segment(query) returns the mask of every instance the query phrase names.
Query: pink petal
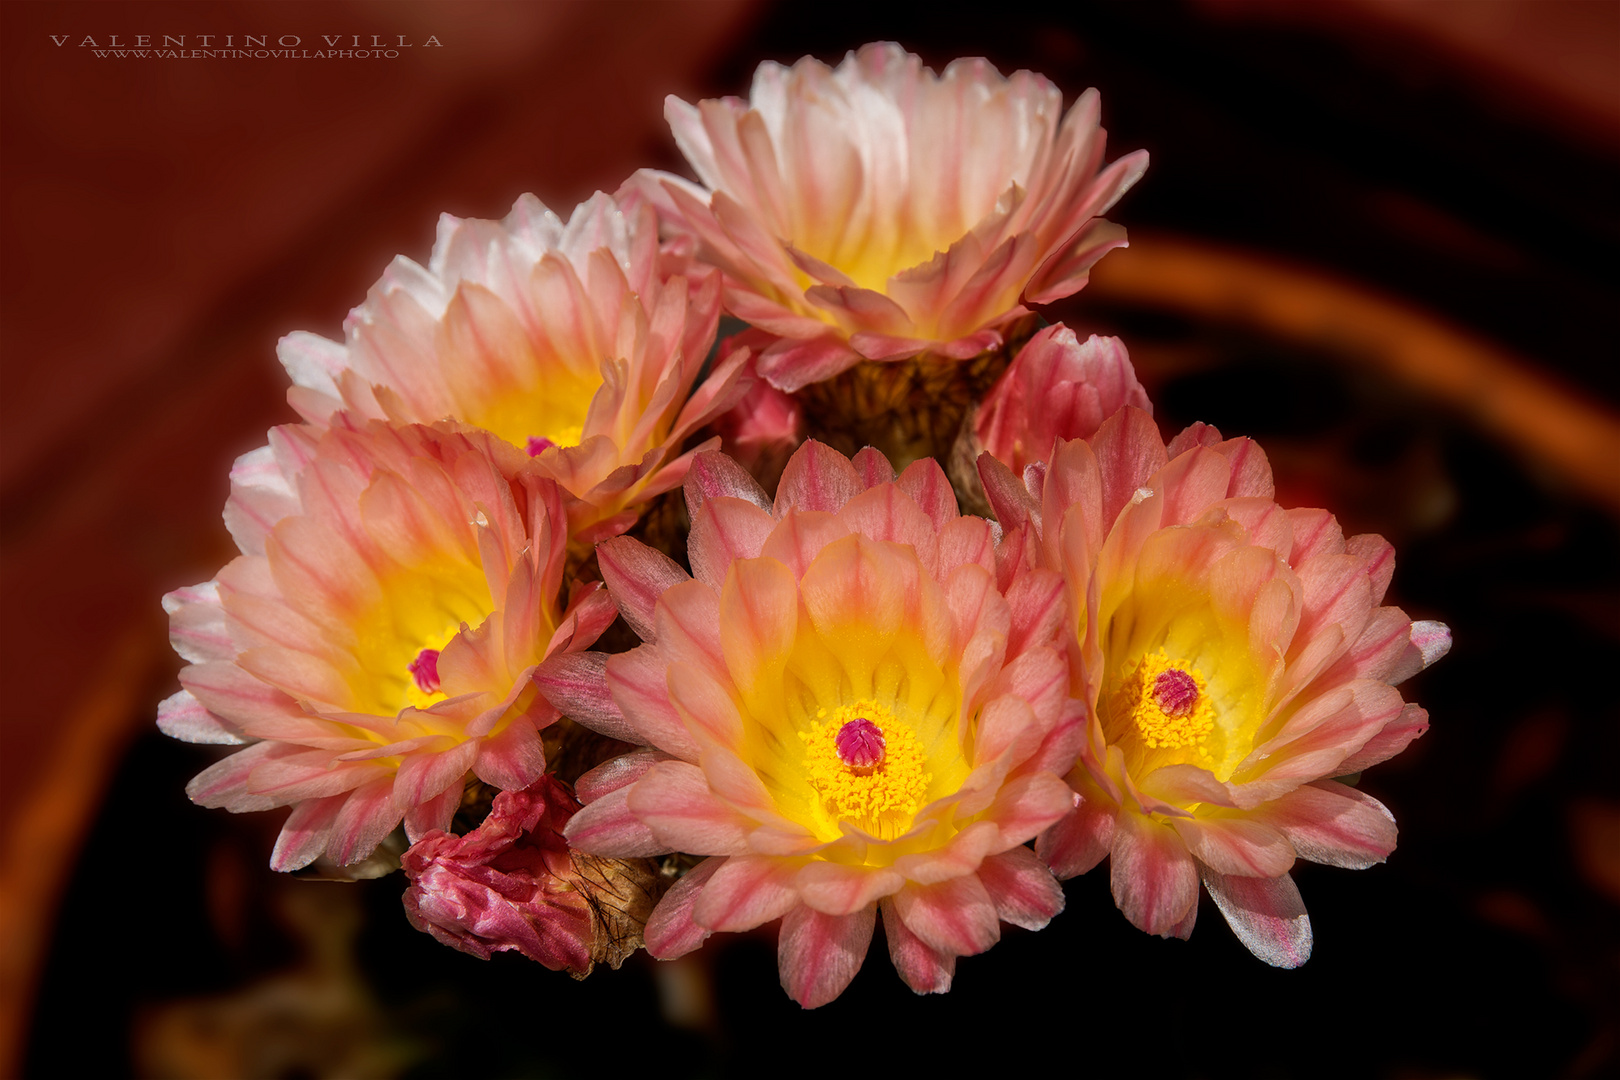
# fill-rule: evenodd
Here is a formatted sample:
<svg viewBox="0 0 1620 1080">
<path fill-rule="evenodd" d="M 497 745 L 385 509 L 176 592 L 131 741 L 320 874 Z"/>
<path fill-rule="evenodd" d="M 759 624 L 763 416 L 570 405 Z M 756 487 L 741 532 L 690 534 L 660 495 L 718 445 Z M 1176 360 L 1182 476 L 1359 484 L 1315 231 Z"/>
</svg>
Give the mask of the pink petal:
<svg viewBox="0 0 1620 1080">
<path fill-rule="evenodd" d="M 687 728 L 706 750 L 711 743 L 730 749 L 739 748 L 742 742 L 744 721 L 736 703 L 726 689 L 702 671 L 690 665 L 672 664 L 668 670 L 667 682 L 670 699 Z"/>
<path fill-rule="evenodd" d="M 1037 839 L 1036 853 L 1048 864 L 1059 879 L 1066 879 L 1089 871 L 1108 855 L 1112 846 L 1119 808 L 1101 789 L 1087 780 L 1083 785 L 1084 794 L 1076 793 L 1074 810 L 1050 828 Z"/>
<path fill-rule="evenodd" d="M 1270 499 L 1274 494 L 1274 486 L 1268 460 L 1257 442 L 1246 438 L 1236 438 L 1218 443 L 1212 448 L 1227 459 L 1230 467 L 1230 477 L 1226 494 L 1228 498 L 1258 497 Z"/>
<path fill-rule="evenodd" d="M 265 540 L 277 523 L 301 509 L 300 500 L 276 460 L 272 446 L 265 446 L 238 457 L 231 470 L 231 493 L 225 508 L 225 524 L 242 552 L 249 554 L 263 554 Z"/>
<path fill-rule="evenodd" d="M 573 815 L 563 832 L 571 847 L 587 853 L 618 858 L 632 858 L 666 854 L 673 849 L 662 841 L 628 808 L 627 799 L 632 787 L 626 787 L 603 794 Z"/>
<path fill-rule="evenodd" d="M 691 918 L 698 925 L 712 932 L 734 932 L 747 930 L 782 917 L 800 902 L 793 881 L 800 867 L 785 860 L 754 855 L 729 857 L 704 887 L 691 912 Z"/>
<path fill-rule="evenodd" d="M 611 695 L 607 680 L 607 654 L 588 652 L 554 654 L 536 667 L 533 680 L 543 696 L 564 715 L 590 729 L 623 741 L 640 742 L 639 734 L 625 718 Z"/>
<path fill-rule="evenodd" d="M 868 446 L 857 452 L 852 461 L 864 487 L 868 490 L 881 484 L 893 482 L 896 478 L 893 467 L 886 457 L 874 447 Z M 954 507 L 954 494 L 951 502 Z"/>
<path fill-rule="evenodd" d="M 984 885 L 976 875 L 971 874 L 928 885 L 909 885 L 893 897 L 894 908 L 907 928 L 931 948 L 954 956 L 974 955 L 987 949 L 1000 939 L 999 920 L 994 903 Z"/>
<path fill-rule="evenodd" d="M 788 511 L 781 519 L 761 551 L 762 556 L 778 560 L 788 566 L 796 578 L 801 578 L 812 561 L 828 544 L 851 533 L 849 524 L 837 515 L 822 511 Z"/>
<path fill-rule="evenodd" d="M 830 335 L 809 340 L 785 338 L 766 350 L 756 361 L 758 373 L 779 390 L 791 393 L 813 383 L 827 380 L 862 361 L 861 355 L 838 337 Z"/>
<path fill-rule="evenodd" d="M 985 859 L 978 870 L 978 876 L 991 898 L 1000 920 L 1031 930 L 1040 930 L 1065 907 L 1064 892 L 1048 867 L 1028 848 L 1019 846 Z"/>
<path fill-rule="evenodd" d="M 938 560 L 938 530 L 915 502 L 904 493 L 897 484 L 886 484 L 860 493 L 848 501 L 838 513 L 852 531 L 874 540 L 912 546 L 928 575 L 937 576 Z"/>
<path fill-rule="evenodd" d="M 715 497 L 728 497 L 748 501 L 763 510 L 770 510 L 772 501 L 751 474 L 734 460 L 723 453 L 711 451 L 694 457 L 684 482 L 684 487 L 690 516 L 695 519 L 706 500 Z"/>
<path fill-rule="evenodd" d="M 1190 819 L 1174 819 L 1170 824 L 1197 861 L 1222 874 L 1255 877 L 1277 877 L 1291 869 L 1296 851 L 1281 831 L 1261 821 L 1244 816 L 1213 816 L 1201 815 Z"/>
<path fill-rule="evenodd" d="M 1058 573 L 1035 571 L 1016 578 L 1005 593 L 1012 619 L 1008 650 L 1009 656 L 1017 656 L 1031 645 L 1044 645 L 1054 641 L 1066 616 L 1064 579 Z"/>
<path fill-rule="evenodd" d="M 193 802 L 206 807 L 223 808 L 235 813 L 265 810 L 287 804 L 284 800 L 249 790 L 248 783 L 253 771 L 272 757 L 287 752 L 282 744 L 267 742 L 252 745 L 221 760 L 199 774 L 187 785 L 186 792 Z"/>
<path fill-rule="evenodd" d="M 503 731 L 478 743 L 478 755 L 473 765 L 474 772 L 484 782 L 503 790 L 519 790 L 532 784 L 545 770 L 545 753 L 539 734 L 532 722 L 520 717 L 511 721 Z"/>
<path fill-rule="evenodd" d="M 627 806 L 668 849 L 701 855 L 741 854 L 747 850 L 746 837 L 751 823 L 715 797 L 700 769 L 683 761 L 657 763 L 640 781 L 628 789 Z"/>
<path fill-rule="evenodd" d="M 730 565 L 734 560 L 756 558 L 776 523 L 771 514 L 748 501 L 726 497 L 713 497 L 704 502 L 702 511 L 694 512 L 692 525 L 687 541 L 687 549 L 694 576 L 716 590 L 720 588 Z"/>
<path fill-rule="evenodd" d="M 582 803 L 588 805 L 611 792 L 624 788 L 645 774 L 647 770 L 660 761 L 670 760 L 669 755 L 653 750 L 640 750 L 621 755 L 599 765 L 579 777 L 574 785 L 577 796 Z"/>
<path fill-rule="evenodd" d="M 430 800 L 407 809 L 404 818 L 404 825 L 408 839 L 414 844 L 432 831 L 448 831 L 452 824 L 455 813 L 460 808 L 465 789 L 463 783 L 455 782 L 446 787 L 439 795 Z"/>
<path fill-rule="evenodd" d="M 161 701 L 158 708 L 157 725 L 164 734 L 182 741 L 200 744 L 241 745 L 250 741 L 236 726 L 210 712 L 188 691 L 182 690 Z"/>
<path fill-rule="evenodd" d="M 1428 730 L 1428 713 L 1416 704 L 1405 704 L 1398 716 L 1390 721 L 1355 753 L 1346 758 L 1336 767 L 1340 775 L 1352 774 L 1393 757 Z"/>
<path fill-rule="evenodd" d="M 881 904 L 885 934 L 892 963 L 905 983 L 917 994 L 945 993 L 950 990 L 954 974 L 956 954 L 937 951 L 927 945 L 907 928 L 896 910 L 892 899 L 885 899 Z"/>
<path fill-rule="evenodd" d="M 1310 923 L 1298 890 L 1287 874 L 1277 878 L 1227 877 L 1206 868 L 1202 872 L 1204 884 L 1227 922 L 1242 943 L 1258 958 L 1277 968 L 1297 968 L 1309 959 L 1313 941 Z"/>
<path fill-rule="evenodd" d="M 1381 802 L 1353 788 L 1327 779 L 1300 787 L 1251 813 L 1251 817 L 1283 831 L 1300 856 L 1310 861 L 1351 869 L 1363 869 L 1384 861 L 1396 846 L 1397 831 L 1393 816 Z"/>
<path fill-rule="evenodd" d="M 1374 601 L 1365 561 L 1351 554 L 1321 556 L 1294 566 L 1303 590 L 1303 604 L 1293 650 L 1297 655 L 1300 644 L 1316 635 L 1329 625 L 1339 625 L 1347 631 L 1347 637 L 1352 641 L 1359 635 L 1372 613 Z"/>
<path fill-rule="evenodd" d="M 1346 551 L 1364 561 L 1372 587 L 1372 604 L 1382 603 L 1393 575 L 1395 562 L 1393 546 L 1382 537 L 1375 534 L 1364 534 L 1349 538 L 1346 542 Z"/>
<path fill-rule="evenodd" d="M 321 799 L 304 801 L 296 806 L 279 833 L 270 861 L 271 869 L 283 872 L 289 872 L 309 865 L 325 851 L 332 828 L 339 811 L 348 800 L 346 793 Z"/>
<path fill-rule="evenodd" d="M 222 660 L 187 666 L 180 673 L 180 684 L 207 709 L 239 727 L 250 728 L 261 723 L 273 724 L 288 719 L 303 720 L 307 714 L 285 693 L 254 677 L 234 663 Z"/>
<path fill-rule="evenodd" d="M 1116 904 L 1131 923 L 1146 932 L 1169 937 L 1198 899 L 1198 877 L 1194 862 L 1183 843 L 1172 828 L 1135 813 L 1125 812 L 1118 815 L 1111 853 L 1111 885 Z"/>
<path fill-rule="evenodd" d="M 236 652 L 226 621 L 226 614 L 220 598 L 218 583 L 212 581 L 166 594 L 162 600 L 163 609 L 170 615 L 170 644 L 187 662 L 228 661 L 234 659 Z"/>
<path fill-rule="evenodd" d="M 894 861 L 893 868 L 910 881 L 920 885 L 930 885 L 975 873 L 987 856 L 1004 847 L 999 829 L 994 821 L 979 820 L 961 830 L 944 846 L 905 855 Z"/>
<path fill-rule="evenodd" d="M 864 962 L 875 924 L 875 908 L 869 907 L 845 916 L 828 915 L 801 905 L 783 917 L 778 946 L 778 960 L 783 989 L 804 1008 L 815 1008 L 834 1000 L 849 984 Z"/>
<path fill-rule="evenodd" d="M 1199 803 L 1230 808 L 1233 802 L 1225 786 L 1206 770 L 1187 762 L 1156 769 L 1138 780 L 1138 787 L 1141 793 L 1164 802 L 1182 806 Z"/>
<path fill-rule="evenodd" d="M 798 873 L 796 887 L 804 902 L 818 911 L 831 915 L 846 915 L 864 908 L 870 904 L 899 890 L 904 883 L 904 878 L 892 869 L 860 865 L 851 865 L 817 860 L 807 863 Z"/>
<path fill-rule="evenodd" d="M 657 601 L 667 589 L 691 578 L 680 566 L 667 556 L 629 537 L 614 537 L 596 546 L 599 564 L 604 580 L 627 623 L 645 642 L 655 639 L 654 609 Z"/>
<path fill-rule="evenodd" d="M 1056 719 L 1062 714 L 1068 695 L 1070 671 L 1065 658 L 1051 645 L 1027 648 L 1021 655 L 1012 656 L 992 684 L 991 693 L 1012 695 L 1028 704 L 1032 712 L 1031 726 L 1035 729 L 1034 742 L 1037 747 Z M 998 752 L 989 749 L 993 741 L 986 737 L 979 757 Z M 1027 760 L 1034 747 L 1028 751 L 1020 750 L 1014 755 L 1017 761 Z M 1004 745 L 1013 746 L 1010 739 Z"/>
<path fill-rule="evenodd" d="M 1452 643 L 1451 631 L 1445 624 L 1433 621 L 1422 620 L 1412 623 L 1411 640 L 1421 653 L 1423 667 L 1427 668 L 1449 653 Z"/>
<path fill-rule="evenodd" d="M 1027 303 L 1034 305 L 1046 304 L 1073 294 L 1087 283 L 1090 270 L 1102 257 L 1115 248 L 1128 246 L 1126 231 L 1119 226 L 1097 217 L 1065 248 L 1052 255 L 1035 274 L 1023 293 Z M 1141 152 L 1141 169 L 1146 167 L 1146 152 Z"/>
<path fill-rule="evenodd" d="M 875 291 L 852 286 L 816 285 L 804 291 L 805 299 L 829 312 L 837 322 L 849 328 L 891 337 L 904 338 L 914 334 L 916 329 L 904 309 L 884 295 Z M 851 345 L 861 352 L 860 345 L 852 340 Z M 927 342 L 917 342 L 925 347 Z"/>
<path fill-rule="evenodd" d="M 607 660 L 606 671 L 610 692 L 633 736 L 624 740 L 654 746 L 684 760 L 696 761 L 700 748 L 669 700 L 667 679 L 668 661 L 652 645 L 644 645 L 626 652 L 613 655 Z"/>
<path fill-rule="evenodd" d="M 371 854 L 379 843 L 399 824 L 402 814 L 394 804 L 392 796 L 393 777 L 383 777 L 356 788 L 338 810 L 326 848 L 327 854 L 340 866 L 363 860 Z"/>
<path fill-rule="evenodd" d="M 730 681 L 721 639 L 720 616 L 720 598 L 716 591 L 700 580 L 689 580 L 671 588 L 660 600 L 655 613 L 656 651 L 669 666 L 690 665 L 698 668 L 722 684 Z M 610 673 L 615 667 L 610 660 Z"/>
<path fill-rule="evenodd" d="M 1050 772 L 1043 771 L 1014 779 L 1004 784 L 985 820 L 992 822 L 997 826 L 1000 842 L 1004 845 L 1021 844 L 1033 838 L 1063 818 L 1073 806 L 1073 793 L 1062 779 Z"/>
<path fill-rule="evenodd" d="M 1331 666 L 1316 677 L 1315 686 L 1327 687 L 1362 678 L 1371 679 L 1395 685 L 1423 668 L 1421 649 L 1411 641 L 1412 622 L 1404 612 L 1394 607 L 1380 607 L 1373 611 L 1361 633 L 1346 652 Z"/>
<path fill-rule="evenodd" d="M 396 775 L 392 793 L 396 808 L 403 813 L 438 796 L 448 787 L 459 782 L 479 753 L 479 744 L 475 741 L 465 741 L 444 752 L 412 754 L 403 760 Z"/>
<path fill-rule="evenodd" d="M 1195 421 L 1174 437 L 1166 445 L 1168 458 L 1173 460 L 1189 450 L 1199 446 L 1213 448 L 1224 440 L 1218 428 L 1200 421 Z M 1324 514 L 1330 522 L 1333 518 L 1324 511 L 1307 511 L 1311 514 Z M 1338 551 L 1342 549 L 1342 534 Z M 1299 512 L 1290 510 L 1290 514 Z"/>
<path fill-rule="evenodd" d="M 1169 936 L 1188 941 L 1196 923 L 1199 904 L 1195 901 L 1189 909 L 1185 918 L 1173 928 Z"/>
<path fill-rule="evenodd" d="M 675 883 L 659 902 L 649 918 L 644 931 L 644 939 L 648 953 L 661 960 L 671 960 L 697 949 L 710 936 L 710 931 L 696 924 L 692 918 L 693 909 L 707 882 L 729 860 L 723 857 L 713 857 L 700 862 Z"/>
<path fill-rule="evenodd" d="M 789 460 L 779 484 L 773 514 L 780 519 L 790 510 L 816 510 L 834 512 L 865 489 L 850 460 L 822 443 L 808 439 Z"/>
<path fill-rule="evenodd" d="M 1040 521 L 1040 505 L 1010 468 L 987 452 L 977 458 L 977 471 L 998 522 L 1004 530 L 1012 530 L 1026 523 Z"/>
</svg>

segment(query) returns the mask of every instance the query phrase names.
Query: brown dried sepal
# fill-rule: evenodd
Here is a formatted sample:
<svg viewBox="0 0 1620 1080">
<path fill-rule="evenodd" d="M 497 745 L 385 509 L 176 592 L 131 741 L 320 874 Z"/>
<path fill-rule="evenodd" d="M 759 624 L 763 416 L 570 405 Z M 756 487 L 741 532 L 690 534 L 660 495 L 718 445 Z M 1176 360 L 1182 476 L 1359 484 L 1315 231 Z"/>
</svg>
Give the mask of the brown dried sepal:
<svg viewBox="0 0 1620 1080">
<path fill-rule="evenodd" d="M 643 946 L 645 924 L 666 886 L 654 861 L 645 858 L 623 859 L 608 858 L 570 851 L 576 874 L 572 882 L 589 907 L 594 934 L 591 949 L 592 963 L 605 963 L 616 970 L 631 953 Z M 588 972 L 575 973 L 575 978 L 583 979 Z"/>
</svg>

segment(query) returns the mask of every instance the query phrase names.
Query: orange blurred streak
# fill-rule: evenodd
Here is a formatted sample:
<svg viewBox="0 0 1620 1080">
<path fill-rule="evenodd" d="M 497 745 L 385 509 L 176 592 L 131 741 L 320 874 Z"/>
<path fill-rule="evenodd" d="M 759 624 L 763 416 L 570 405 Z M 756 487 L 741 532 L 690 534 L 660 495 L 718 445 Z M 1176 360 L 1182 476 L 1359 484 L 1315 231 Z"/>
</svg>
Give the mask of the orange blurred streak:
<svg viewBox="0 0 1620 1080">
<path fill-rule="evenodd" d="M 31 996 L 38 969 L 51 942 L 51 913 L 79 847 L 89 817 L 130 740 L 130 716 L 143 714 L 152 667 L 163 646 L 144 622 L 126 631 L 99 667 L 87 699 L 59 720 L 60 734 L 38 774 L 39 782 L 6 828 L 4 857 L 0 861 L 0 982 L 0 1062 L 20 1067 Z M 130 823 L 132 843 L 149 843 L 156 854 L 161 838 L 139 836 L 140 823 Z M 112 897 L 122 888 L 151 887 L 151 883 L 111 883 Z"/>
<path fill-rule="evenodd" d="M 1433 315 L 1357 283 L 1338 279 L 1323 271 L 1256 254 L 1138 232 L 1131 248 L 1115 252 L 1097 266 L 1089 290 L 1092 297 L 1170 311 L 1202 319 L 1249 325 L 1274 336 L 1375 366 L 1462 412 L 1488 432 L 1540 462 L 1613 511 L 1620 512 L 1620 416 L 1537 372 L 1533 361 L 1479 339 Z"/>
</svg>

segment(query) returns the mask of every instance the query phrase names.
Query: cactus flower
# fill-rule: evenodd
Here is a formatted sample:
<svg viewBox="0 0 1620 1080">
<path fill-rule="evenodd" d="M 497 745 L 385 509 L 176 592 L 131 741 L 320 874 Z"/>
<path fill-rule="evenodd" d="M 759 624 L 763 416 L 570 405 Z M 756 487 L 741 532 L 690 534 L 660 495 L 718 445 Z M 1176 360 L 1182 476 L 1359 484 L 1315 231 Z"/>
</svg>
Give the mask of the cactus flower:
<svg viewBox="0 0 1620 1080">
<path fill-rule="evenodd" d="M 614 617 L 611 601 L 598 585 L 561 595 L 567 536 L 560 489 L 529 456 L 491 435 L 449 424 L 392 426 L 339 415 L 324 433 L 304 425 L 276 428 L 268 445 L 238 460 L 225 518 L 243 553 L 210 582 L 166 595 L 173 645 L 190 664 L 179 674 L 183 690 L 162 703 L 158 724 L 168 734 L 191 742 L 249 745 L 202 772 L 187 788 L 194 802 L 239 812 L 293 806 L 270 861 L 274 869 L 294 870 L 324 856 L 339 865 L 363 860 L 402 819 L 411 839 L 449 825 L 469 773 L 500 789 L 523 788 L 538 778 L 546 766 L 539 731 L 559 716 L 530 680 L 546 657 L 589 646 Z"/>
<path fill-rule="evenodd" d="M 1073 800 L 1063 779 L 1078 745 L 1080 715 L 1067 699 L 1067 668 L 1056 633 L 1062 583 L 1049 571 L 1031 571 L 1005 591 L 998 587 L 992 525 L 961 514 L 939 465 L 921 460 L 898 475 L 870 448 L 851 460 L 809 441 L 789 461 L 773 503 L 738 465 L 717 453 L 700 456 L 685 482 L 694 521 L 689 546 L 693 576 L 630 537 L 600 544 L 599 563 L 623 615 L 647 643 L 617 656 L 578 655 L 536 679 L 570 717 L 646 747 L 581 777 L 583 808 L 566 827 L 571 845 L 616 857 L 679 851 L 706 857 L 665 895 L 646 926 L 647 948 L 660 959 L 682 955 L 716 932 L 742 931 L 780 918 L 779 963 L 783 987 L 799 1004 L 813 1008 L 839 995 L 862 964 L 880 911 L 892 962 L 917 993 L 947 991 L 957 957 L 979 953 L 998 940 L 1001 921 L 1038 929 L 1062 908 L 1062 890 L 1025 843 L 1069 811 Z"/>
<path fill-rule="evenodd" d="M 622 531 L 635 521 L 640 503 L 679 484 L 691 456 L 679 454 L 684 439 L 728 406 L 747 387 L 738 380 L 749 354 L 740 351 L 694 388 L 714 338 L 719 314 L 719 282 L 713 272 L 658 246 L 653 210 L 633 195 L 624 204 L 598 192 L 564 223 L 530 194 L 520 197 L 504 221 L 443 217 L 427 268 L 398 256 L 345 323 L 346 341 L 340 344 L 302 331 L 283 337 L 277 351 L 293 382 L 288 401 L 310 422 L 323 426 L 337 409 L 396 422 L 430 423 L 447 418 L 488 430 L 527 452 L 567 491 L 571 528 L 580 542 Z"/>
<path fill-rule="evenodd" d="M 1428 727 L 1425 710 L 1404 702 L 1394 685 L 1445 654 L 1451 639 L 1444 625 L 1416 621 L 1382 601 L 1394 568 L 1393 549 L 1378 535 L 1346 537 L 1326 510 L 1280 508 L 1274 501 L 1270 468 L 1257 445 L 1196 424 L 1166 446 L 1146 413 L 1125 408 L 1086 441 L 1060 442 L 1049 465 L 1025 473 L 1029 486 L 987 455 L 980 460 L 984 483 L 1019 561 L 1061 568 L 1066 581 L 1073 693 L 1091 710 L 1088 738 L 1070 778 L 1076 809 L 1040 838 L 1037 849 L 1061 878 L 1080 874 L 1108 857 L 1114 898 L 1129 921 L 1150 934 L 1187 937 L 1195 921 L 1200 880 L 1244 945 L 1269 964 L 1295 968 L 1310 956 L 1310 921 L 1289 871 L 1296 859 L 1358 869 L 1383 861 L 1396 845 L 1394 818 L 1379 801 L 1336 779 L 1394 756 Z"/>
<path fill-rule="evenodd" d="M 1077 292 L 1100 256 L 1125 242 L 1123 230 L 1100 217 L 1146 169 L 1147 155 L 1139 150 L 1104 168 L 1098 94 L 1087 90 L 1065 114 L 1060 91 L 1041 76 L 1023 70 L 1006 79 L 983 59 L 956 60 L 937 76 L 896 44 L 868 44 L 833 69 L 808 56 L 789 68 L 767 61 L 755 73 L 749 100 L 666 101 L 666 118 L 702 186 L 646 170 L 631 180 L 658 206 L 667 226 L 697 239 L 702 257 L 724 270 L 727 310 L 779 338 L 760 358 L 759 374 L 788 392 L 830 378 L 862 360 L 896 361 L 926 353 L 961 361 L 1002 344 L 1002 328 L 1042 304 Z"/>
</svg>

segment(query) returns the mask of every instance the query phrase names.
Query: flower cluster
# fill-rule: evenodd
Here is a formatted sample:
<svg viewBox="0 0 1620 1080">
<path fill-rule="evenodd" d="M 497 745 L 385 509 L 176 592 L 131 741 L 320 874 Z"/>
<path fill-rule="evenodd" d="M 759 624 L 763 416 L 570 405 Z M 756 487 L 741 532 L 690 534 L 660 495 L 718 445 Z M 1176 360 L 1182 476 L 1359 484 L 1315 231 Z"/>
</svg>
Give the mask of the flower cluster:
<svg viewBox="0 0 1620 1080">
<path fill-rule="evenodd" d="M 1260 447 L 1198 423 L 1165 443 L 1123 343 L 1039 322 L 1040 306 L 1075 292 L 1124 231 L 1101 217 L 1146 168 L 1140 151 L 1107 165 L 1094 90 L 1063 111 L 1059 89 L 1028 71 L 1004 78 L 982 60 L 956 61 L 938 76 L 895 45 L 871 45 L 832 69 L 814 60 L 759 68 L 748 100 L 667 101 L 668 121 L 700 182 L 644 171 L 560 218 L 526 195 L 501 222 L 444 217 L 427 266 L 399 257 L 345 322 L 343 343 L 295 332 L 279 346 L 301 422 L 280 427 L 233 467 L 225 520 L 242 553 L 209 581 L 165 596 L 183 689 L 161 704 L 158 725 L 172 737 L 237 747 L 193 780 L 191 798 L 236 812 L 290 807 L 270 865 L 340 876 L 405 870 L 407 919 L 445 944 L 482 958 L 507 949 L 579 977 L 638 948 L 673 959 L 720 935 L 776 923 L 782 987 L 806 1008 L 836 999 L 862 967 L 879 920 L 895 971 L 918 994 L 949 990 L 959 959 L 992 947 L 1005 924 L 1037 931 L 1064 909 L 1062 881 L 1106 861 L 1123 916 L 1150 934 L 1187 937 L 1204 890 L 1244 944 L 1270 964 L 1295 967 L 1309 956 L 1312 930 L 1289 872 L 1296 858 L 1356 869 L 1384 860 L 1396 843 L 1392 815 L 1349 780 L 1422 734 L 1428 718 L 1393 688 L 1449 648 L 1447 629 L 1384 604 L 1394 556 L 1379 536 L 1345 537 L 1328 511 L 1279 507 Z M 747 327 L 717 342 L 722 309 Z"/>
</svg>

